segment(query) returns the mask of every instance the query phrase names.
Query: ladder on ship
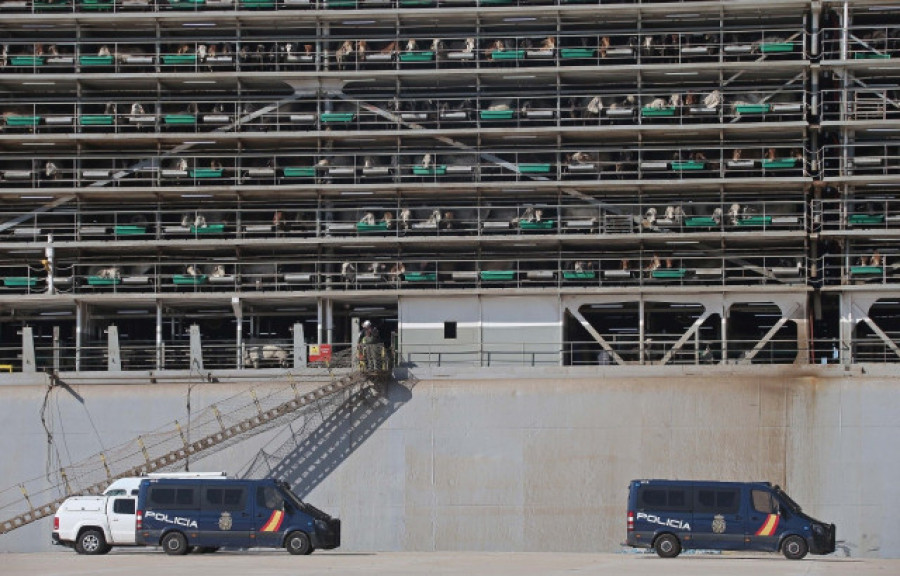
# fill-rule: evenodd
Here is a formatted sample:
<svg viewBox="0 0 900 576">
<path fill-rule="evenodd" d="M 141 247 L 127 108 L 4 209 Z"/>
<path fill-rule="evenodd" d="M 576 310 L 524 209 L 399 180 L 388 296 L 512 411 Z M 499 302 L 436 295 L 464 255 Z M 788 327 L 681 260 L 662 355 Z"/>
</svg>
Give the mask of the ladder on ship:
<svg viewBox="0 0 900 576">
<path fill-rule="evenodd" d="M 7 504 L 0 500 L 0 512 L 16 507 L 25 510 L 0 523 L 0 534 L 4 534 L 54 514 L 61 504 L 70 496 L 84 494 L 98 494 L 114 480 L 167 470 L 198 455 L 207 456 L 234 443 L 275 427 L 307 407 L 314 408 L 319 401 L 346 392 L 355 395 L 367 387 L 383 385 L 390 379 L 390 370 L 362 370 L 349 373 L 322 386 L 306 391 L 300 391 L 294 381 L 286 388 L 264 396 L 257 395 L 255 388 L 246 392 L 253 400 L 228 413 L 213 405 L 202 411 L 197 420 L 203 419 L 202 412 L 209 412 L 214 416 L 206 421 L 191 421 L 195 428 L 209 428 L 211 422 L 214 429 L 205 431 L 199 439 L 190 441 L 177 421 L 165 438 L 157 438 L 155 443 L 148 442 L 146 436 L 140 436 L 119 448 L 122 458 L 110 458 L 107 451 L 85 460 L 95 464 L 90 473 L 72 471 L 80 466 L 84 470 L 85 462 L 60 469 L 60 482 L 31 494 L 22 483 L 13 488 L 20 493 L 14 502 Z M 65 494 L 42 504 L 34 505 L 33 501 L 41 497 L 47 498 L 59 494 Z M 137 451 L 125 447 L 130 445 L 137 446 Z M 0 491 L 0 496 L 13 490 Z M 140 462 L 132 462 L 135 454 Z"/>
</svg>

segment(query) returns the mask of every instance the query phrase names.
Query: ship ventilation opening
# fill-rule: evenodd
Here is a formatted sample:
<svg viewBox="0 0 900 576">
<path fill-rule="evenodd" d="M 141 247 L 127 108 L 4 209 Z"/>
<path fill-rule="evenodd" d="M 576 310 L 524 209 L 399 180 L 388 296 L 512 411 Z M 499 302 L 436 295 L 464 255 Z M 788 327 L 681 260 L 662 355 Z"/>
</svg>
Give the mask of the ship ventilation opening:
<svg viewBox="0 0 900 576">
<path fill-rule="evenodd" d="M 578 313 L 589 326 L 585 326 L 573 313 L 567 313 L 565 326 L 566 342 L 566 363 L 570 365 L 643 364 L 697 364 L 718 362 L 721 358 L 721 324 L 718 313 L 706 315 L 706 309 L 702 303 L 655 301 L 644 303 L 642 321 L 640 303 L 635 302 L 610 302 L 587 304 L 578 309 Z M 643 322 L 643 335 L 640 328 Z"/>
<path fill-rule="evenodd" d="M 727 358 L 730 363 L 776 364 L 795 363 L 798 353 L 796 324 L 785 317 L 778 306 L 772 302 L 744 302 L 733 304 L 729 310 L 727 344 Z"/>
<path fill-rule="evenodd" d="M 852 341 L 852 356 L 855 362 L 872 362 L 883 363 L 900 361 L 898 356 L 887 341 L 882 338 L 873 327 L 866 322 L 859 322 L 855 325 L 855 329 Z M 900 331 L 900 301 L 895 298 L 884 298 L 877 301 L 869 310 L 868 317 L 884 334 L 896 344 L 896 336 Z"/>
</svg>

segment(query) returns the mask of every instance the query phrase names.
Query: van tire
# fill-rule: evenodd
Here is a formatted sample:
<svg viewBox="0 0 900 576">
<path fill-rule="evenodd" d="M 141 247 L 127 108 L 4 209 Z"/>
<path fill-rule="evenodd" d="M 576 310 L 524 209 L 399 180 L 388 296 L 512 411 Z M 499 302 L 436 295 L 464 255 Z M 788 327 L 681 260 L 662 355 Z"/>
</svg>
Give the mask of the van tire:
<svg viewBox="0 0 900 576">
<path fill-rule="evenodd" d="M 285 547 L 290 554 L 295 555 L 307 555 L 312 552 L 312 547 L 308 535 L 300 531 L 295 531 L 288 534 L 288 535 L 285 541 Z"/>
<path fill-rule="evenodd" d="M 105 540 L 103 533 L 95 529 L 86 529 L 79 535 L 75 544 L 75 549 L 79 554 L 94 555 L 99 555 L 104 554 L 109 551 L 109 547 Z"/>
<path fill-rule="evenodd" d="M 790 535 L 782 542 L 782 552 L 787 559 L 794 560 L 799 560 L 805 557 L 808 552 L 808 546 L 806 541 L 802 537 L 795 535 Z"/>
<path fill-rule="evenodd" d="M 663 534 L 656 539 L 654 546 L 658 555 L 663 558 L 673 558 L 678 556 L 681 551 L 681 546 L 680 542 L 676 536 L 672 534 Z"/>
<path fill-rule="evenodd" d="M 187 543 L 186 537 L 181 532 L 169 532 L 162 539 L 161 544 L 167 555 L 182 555 L 187 554 L 190 549 Z"/>
</svg>

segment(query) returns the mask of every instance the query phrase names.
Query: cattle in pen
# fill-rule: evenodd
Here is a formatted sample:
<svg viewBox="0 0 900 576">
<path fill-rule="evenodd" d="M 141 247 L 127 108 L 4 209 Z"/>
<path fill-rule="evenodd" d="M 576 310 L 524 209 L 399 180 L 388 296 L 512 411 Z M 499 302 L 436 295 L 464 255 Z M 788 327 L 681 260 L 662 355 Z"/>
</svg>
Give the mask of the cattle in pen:
<svg viewBox="0 0 900 576">
<path fill-rule="evenodd" d="M 347 282 L 351 282 L 355 281 L 356 277 L 356 266 L 351 262 L 343 262 L 341 266 L 341 270 L 340 274 L 342 279 Z"/>
<path fill-rule="evenodd" d="M 664 212 L 664 218 L 667 220 L 677 224 L 681 222 L 683 218 L 684 214 L 683 209 L 679 206 L 672 205 L 668 205 Z"/>
<path fill-rule="evenodd" d="M 343 70 L 345 68 L 345 64 L 355 53 L 355 46 L 353 42 L 349 40 L 345 40 L 335 51 L 335 59 L 339 69 Z"/>
<path fill-rule="evenodd" d="M 243 361 L 244 366 L 251 366 L 256 369 L 266 365 L 274 365 L 281 368 L 287 367 L 289 355 L 286 347 L 282 345 L 271 343 L 261 343 L 257 344 L 244 344 Z"/>
<path fill-rule="evenodd" d="M 121 268 L 115 266 L 103 268 L 97 271 L 96 276 L 103 279 L 119 279 L 121 276 Z"/>
</svg>

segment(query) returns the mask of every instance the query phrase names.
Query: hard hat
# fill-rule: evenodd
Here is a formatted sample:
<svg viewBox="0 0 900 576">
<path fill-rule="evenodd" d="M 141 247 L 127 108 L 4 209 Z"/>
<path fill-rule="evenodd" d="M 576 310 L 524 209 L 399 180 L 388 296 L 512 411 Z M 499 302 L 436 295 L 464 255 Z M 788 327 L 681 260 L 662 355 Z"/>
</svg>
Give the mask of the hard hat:
<svg viewBox="0 0 900 576">
<path fill-rule="evenodd" d="M 363 328 L 367 328 L 371 326 L 371 322 L 368 320 L 367 320 L 363 322 L 362 326 Z"/>
</svg>

